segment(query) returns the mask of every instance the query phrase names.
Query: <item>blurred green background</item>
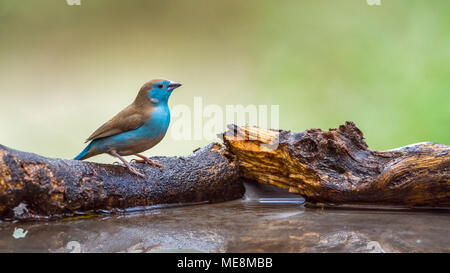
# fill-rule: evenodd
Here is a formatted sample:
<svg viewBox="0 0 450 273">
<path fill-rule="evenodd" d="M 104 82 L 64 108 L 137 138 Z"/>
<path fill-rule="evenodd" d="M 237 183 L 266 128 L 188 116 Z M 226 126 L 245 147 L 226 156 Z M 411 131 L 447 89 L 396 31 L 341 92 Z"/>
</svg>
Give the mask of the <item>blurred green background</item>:
<svg viewBox="0 0 450 273">
<path fill-rule="evenodd" d="M 192 106 L 194 96 L 202 96 L 204 104 L 257 104 L 280 104 L 280 128 L 299 131 L 309 128 L 334 128 L 348 120 L 354 121 L 364 133 L 371 149 L 388 149 L 423 141 L 450 143 L 450 1 L 396 0 L 382 0 L 381 6 L 369 6 L 365 0 L 293 1 L 234 0 L 220 1 L 175 0 L 145 1 L 101 0 L 81 0 L 81 6 L 68 6 L 65 0 L 0 0 L 0 144 L 53 157 L 72 158 L 82 150 L 84 140 L 99 126 L 131 102 L 142 84 L 153 78 L 161 77 L 182 82 L 184 87 L 175 91 L 169 105 L 184 104 Z M 169 132 L 164 140 L 145 155 L 183 155 L 211 141 L 174 141 Z M 97 156 L 94 161 L 113 162 L 109 156 Z"/>
</svg>

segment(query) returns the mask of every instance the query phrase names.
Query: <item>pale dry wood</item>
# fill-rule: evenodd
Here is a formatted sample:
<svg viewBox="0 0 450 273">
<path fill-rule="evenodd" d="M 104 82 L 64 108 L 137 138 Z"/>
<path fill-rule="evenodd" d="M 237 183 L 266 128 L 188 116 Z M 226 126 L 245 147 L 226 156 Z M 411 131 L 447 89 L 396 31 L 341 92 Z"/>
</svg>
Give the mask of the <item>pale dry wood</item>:
<svg viewBox="0 0 450 273">
<path fill-rule="evenodd" d="M 251 127 L 232 126 L 230 130 L 224 134 L 224 141 L 230 154 L 235 157 L 240 169 L 240 175 L 244 178 L 277 186 L 304 196 L 310 202 L 341 204 L 373 204 L 417 206 L 446 207 L 450 206 L 450 146 L 436 143 L 419 143 L 388 151 L 373 151 L 369 149 L 364 140 L 362 132 L 351 121 L 346 124 L 328 131 L 313 129 L 298 133 L 281 130 L 277 131 Z"/>
</svg>

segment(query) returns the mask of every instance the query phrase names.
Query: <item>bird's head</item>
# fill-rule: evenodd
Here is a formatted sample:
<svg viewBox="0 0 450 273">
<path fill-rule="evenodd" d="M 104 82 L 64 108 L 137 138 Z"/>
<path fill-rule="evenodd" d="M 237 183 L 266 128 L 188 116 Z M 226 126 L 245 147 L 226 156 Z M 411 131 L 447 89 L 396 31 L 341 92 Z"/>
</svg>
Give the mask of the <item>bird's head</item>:
<svg viewBox="0 0 450 273">
<path fill-rule="evenodd" d="M 140 103 L 149 102 L 155 105 L 163 103 L 167 103 L 168 99 L 170 96 L 173 90 L 181 86 L 181 84 L 177 82 L 172 81 L 163 79 L 154 79 L 144 84 L 141 88 L 135 102 Z"/>
</svg>

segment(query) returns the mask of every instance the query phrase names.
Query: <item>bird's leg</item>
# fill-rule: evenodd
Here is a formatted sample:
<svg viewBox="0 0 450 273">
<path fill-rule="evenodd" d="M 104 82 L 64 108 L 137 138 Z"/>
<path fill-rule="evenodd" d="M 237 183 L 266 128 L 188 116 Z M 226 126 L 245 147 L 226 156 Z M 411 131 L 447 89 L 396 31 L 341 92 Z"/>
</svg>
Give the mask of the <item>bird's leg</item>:
<svg viewBox="0 0 450 273">
<path fill-rule="evenodd" d="M 150 159 L 145 156 L 141 154 L 137 154 L 139 153 L 135 154 L 137 156 L 143 159 L 141 160 L 135 160 L 137 159 L 133 160 L 138 163 L 146 163 L 150 165 L 156 166 L 162 168 L 160 167 L 164 167 L 163 166 L 155 161 L 150 160 Z"/>
<path fill-rule="evenodd" d="M 139 172 L 134 168 L 121 156 L 115 151 L 112 151 L 111 154 L 112 155 L 118 158 L 123 162 L 127 169 L 136 175 L 141 176 L 139 177 L 144 177 L 144 175 L 143 174 Z"/>
</svg>

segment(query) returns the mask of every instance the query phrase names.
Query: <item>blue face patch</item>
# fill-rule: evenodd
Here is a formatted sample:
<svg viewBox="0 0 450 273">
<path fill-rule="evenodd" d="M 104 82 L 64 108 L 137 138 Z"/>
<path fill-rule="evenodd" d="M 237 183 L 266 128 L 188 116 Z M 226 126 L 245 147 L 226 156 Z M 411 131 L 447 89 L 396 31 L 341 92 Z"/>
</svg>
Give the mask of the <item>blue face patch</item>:
<svg viewBox="0 0 450 273">
<path fill-rule="evenodd" d="M 156 104 L 167 103 L 169 98 L 172 93 L 173 90 L 169 90 L 169 87 L 170 81 L 161 81 L 153 85 L 152 89 L 150 89 L 147 96 L 149 100 Z"/>
</svg>

